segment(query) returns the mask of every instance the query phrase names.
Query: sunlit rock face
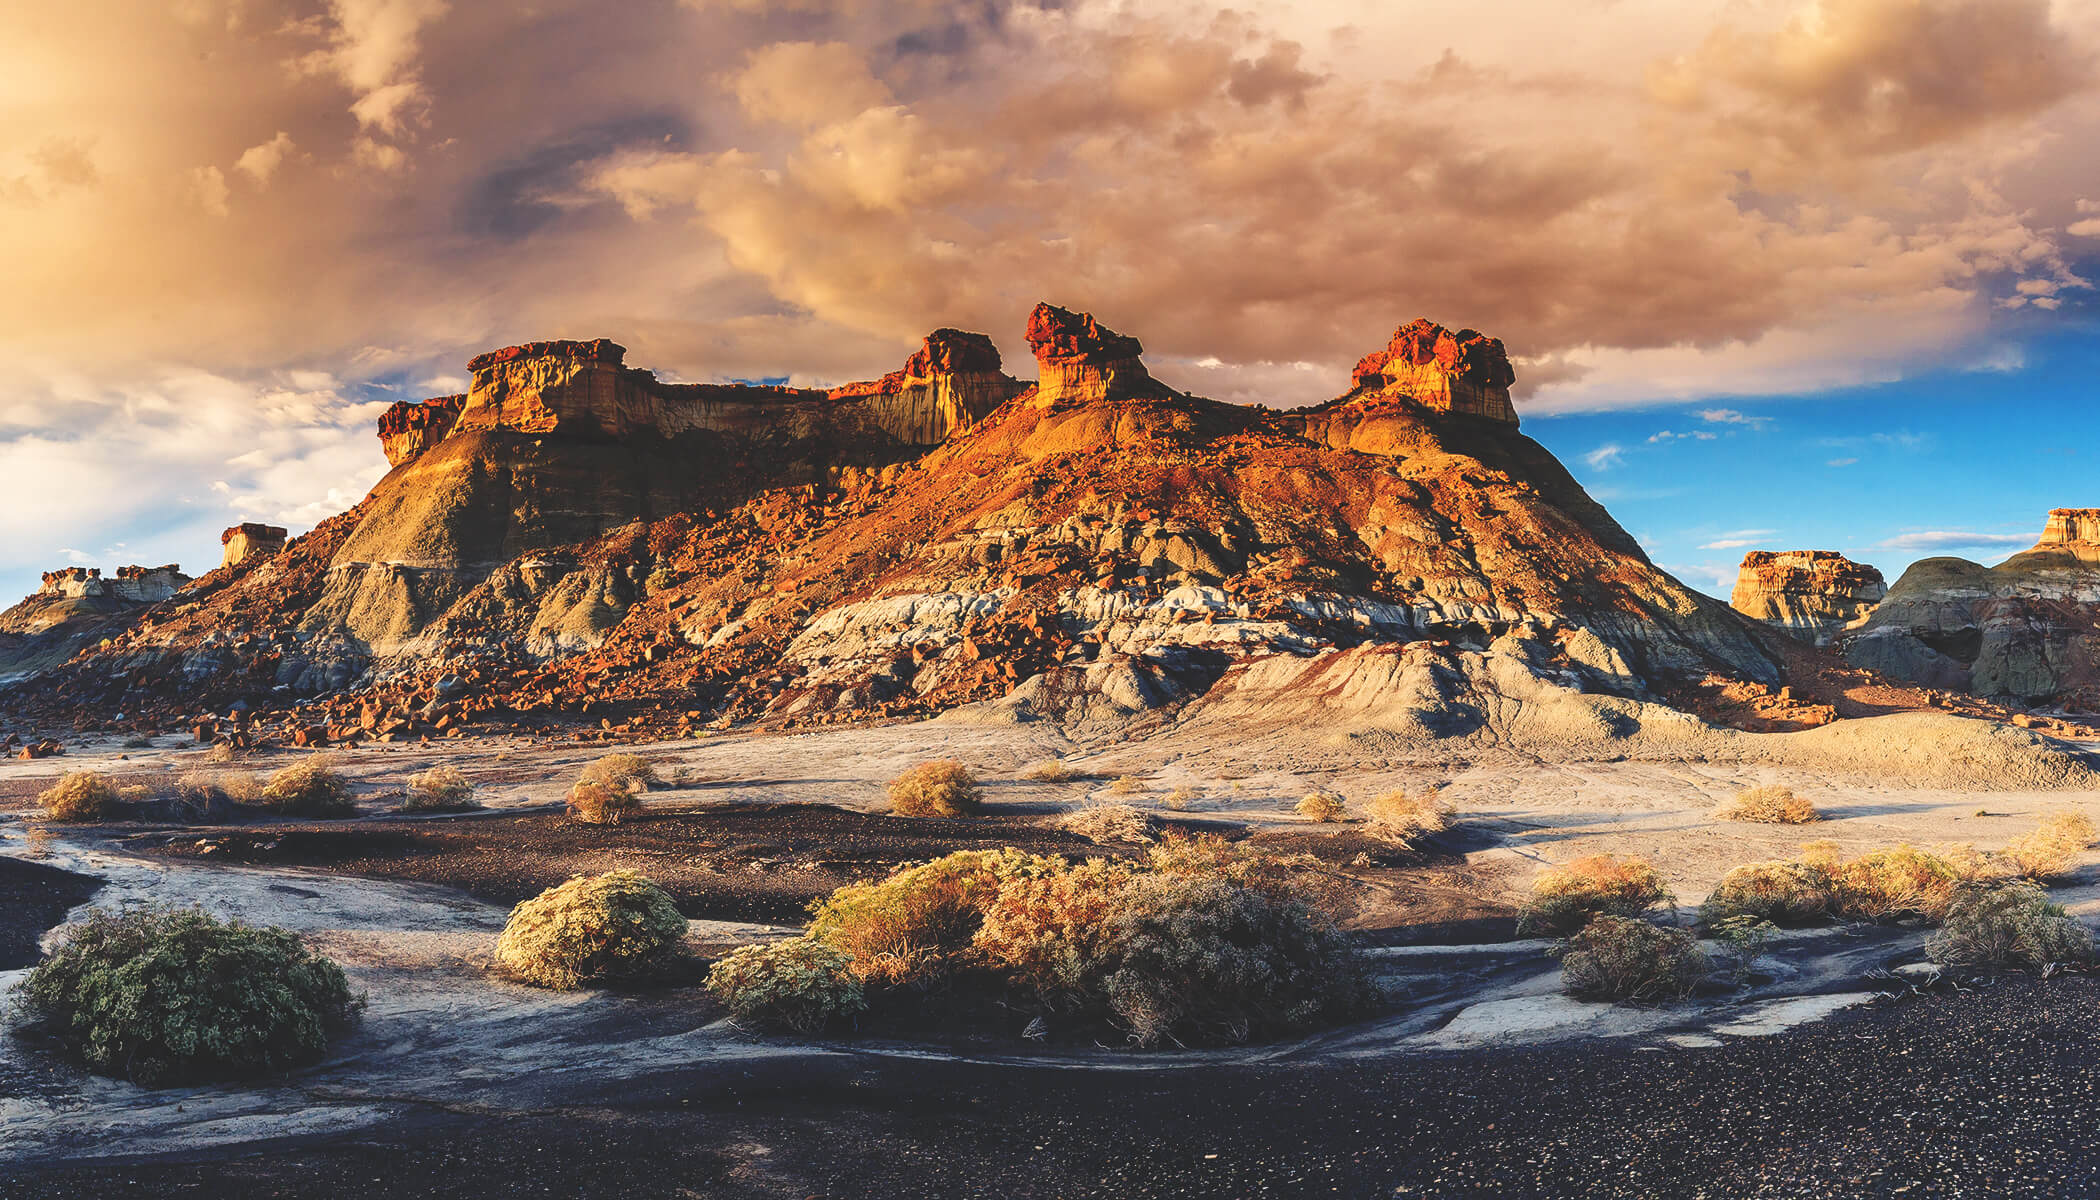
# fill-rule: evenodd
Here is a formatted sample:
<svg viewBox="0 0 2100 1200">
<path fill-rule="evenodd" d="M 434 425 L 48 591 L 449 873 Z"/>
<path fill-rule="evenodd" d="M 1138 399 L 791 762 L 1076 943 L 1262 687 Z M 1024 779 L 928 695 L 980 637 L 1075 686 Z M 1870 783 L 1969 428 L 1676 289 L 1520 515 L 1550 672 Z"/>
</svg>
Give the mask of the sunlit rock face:
<svg viewBox="0 0 2100 1200">
<path fill-rule="evenodd" d="M 1748 616 L 1771 624 L 1803 640 L 1819 644 L 1866 616 L 1888 591 L 1880 571 L 1831 551 L 1752 551 L 1743 559 L 1731 596 L 1731 606 Z"/>
<path fill-rule="evenodd" d="M 222 568 L 238 567 L 251 561 L 277 554 L 286 544 L 288 532 L 285 528 L 253 523 L 244 523 L 222 531 L 221 539 L 223 549 Z"/>
<path fill-rule="evenodd" d="M 1419 318 L 1397 329 L 1386 348 L 1366 356 L 1355 366 L 1354 383 L 1360 392 L 1407 396 L 1436 411 L 1474 416 L 1515 426 L 1519 422 L 1508 391 L 1516 378 L 1501 342 L 1470 329 L 1453 332 L 1432 321 Z"/>
<path fill-rule="evenodd" d="M 2100 702 L 2100 509 L 2052 509 L 2038 544 L 1992 568 L 1953 556 L 1921 560 L 1904 573 L 1847 646 L 1847 657 L 1855 664 L 1934 687 L 2015 701 L 2090 706 Z"/>
<path fill-rule="evenodd" d="M 390 466 L 397 466 L 417 458 L 450 433 L 467 398 L 464 393 L 417 401 L 400 401 L 389 407 L 379 419 L 378 434 Z"/>
</svg>

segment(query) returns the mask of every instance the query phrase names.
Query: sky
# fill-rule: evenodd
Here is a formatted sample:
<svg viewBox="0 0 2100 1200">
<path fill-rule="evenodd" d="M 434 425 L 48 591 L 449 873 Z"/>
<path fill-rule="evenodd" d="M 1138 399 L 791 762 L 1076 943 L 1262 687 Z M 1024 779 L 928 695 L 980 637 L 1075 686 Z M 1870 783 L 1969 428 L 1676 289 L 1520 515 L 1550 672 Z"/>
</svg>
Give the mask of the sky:
<svg viewBox="0 0 2100 1200">
<path fill-rule="evenodd" d="M 1339 395 L 1354 361 L 1417 315 L 1502 337 L 1515 360 L 1523 421 L 1673 574 L 1722 595 L 1744 549 L 1837 548 L 1896 575 L 1914 559 L 1944 552 L 1992 562 L 2033 542 L 2050 507 L 2100 505 L 2087 454 L 2100 226 L 2100 5 L 2060 0 L 1280 0 L 1234 7 L 1183 0 L 109 0 L 91 5 L 0 3 L 0 597 L 31 591 L 39 572 L 70 564 L 216 564 L 219 529 L 245 519 L 303 528 L 354 503 L 385 472 L 372 422 L 391 401 L 456 391 L 475 352 L 537 338 L 610 336 L 668 378 L 843 382 L 893 370 L 926 331 L 945 324 L 989 332 L 1025 377 L 1021 323 L 1038 299 L 1083 309 L 1144 341 L 1156 376 L 1202 396 L 1290 406 Z"/>
</svg>

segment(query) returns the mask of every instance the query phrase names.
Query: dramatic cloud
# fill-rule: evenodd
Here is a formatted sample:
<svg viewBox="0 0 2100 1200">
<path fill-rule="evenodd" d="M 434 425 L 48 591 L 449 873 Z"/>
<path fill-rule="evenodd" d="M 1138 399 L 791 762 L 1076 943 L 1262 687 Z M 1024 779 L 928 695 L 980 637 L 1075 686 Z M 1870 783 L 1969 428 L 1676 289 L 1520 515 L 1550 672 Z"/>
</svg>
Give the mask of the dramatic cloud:
<svg viewBox="0 0 2100 1200">
<path fill-rule="evenodd" d="M 1298 405 L 1338 394 L 1356 357 L 1418 314 L 1496 333 L 1518 358 L 1520 404 L 1530 413 L 1688 402 L 1890 380 L 1931 366 L 2005 363 L 2019 332 L 2088 293 L 2077 259 L 2100 224 L 2100 109 L 2092 89 L 2100 10 L 2042 0 L 1728 0 L 1567 5 L 1528 0 L 1441 7 L 1344 0 L 1237 6 L 1199 0 L 690 0 L 683 3 L 483 5 L 427 0 L 132 0 L 111 5 L 46 5 L 0 40 L 0 341 L 6 349 L 0 462 L 61 461 L 147 512 L 181 509 L 211 462 L 193 428 L 291 456 L 292 472 L 212 468 L 227 490 L 197 496 L 197 523 L 313 512 L 357 492 L 378 462 L 370 433 L 342 413 L 458 370 L 474 351 L 539 336 L 614 336 L 638 363 L 690 378 L 862 379 L 892 368 L 927 328 L 956 324 L 989 331 L 1026 374 L 1019 321 L 1039 298 L 1087 308 L 1144 340 L 1160 377 L 1204 394 Z M 254 415 L 294 371 L 326 374 L 337 402 L 291 435 Z M 24 526 L 0 572 L 15 577 L 89 535 Z M 1755 427 L 1733 409 L 1712 408 L 1699 425 Z"/>
</svg>

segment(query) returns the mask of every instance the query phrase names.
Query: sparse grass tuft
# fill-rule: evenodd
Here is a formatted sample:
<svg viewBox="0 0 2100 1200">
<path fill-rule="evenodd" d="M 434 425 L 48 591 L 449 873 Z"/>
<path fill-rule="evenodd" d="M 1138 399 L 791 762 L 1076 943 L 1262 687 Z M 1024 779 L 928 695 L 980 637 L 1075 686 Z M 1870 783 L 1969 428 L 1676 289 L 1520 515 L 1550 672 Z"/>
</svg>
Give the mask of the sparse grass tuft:
<svg viewBox="0 0 2100 1200">
<path fill-rule="evenodd" d="M 1197 789 L 1186 785 L 1173 788 L 1161 801 L 1161 806 L 1169 811 L 1178 812 L 1189 811 L 1201 797 Z"/>
<path fill-rule="evenodd" d="M 1642 919 L 1608 915 L 1598 915 L 1557 950 L 1563 965 L 1563 989 L 1575 996 L 1616 1001 L 1659 1002 L 1687 996 L 1711 971 L 1711 964 L 1690 931 L 1660 927 Z"/>
<path fill-rule="evenodd" d="M 1812 803 L 1783 787 L 1765 786 L 1747 789 L 1728 802 L 1715 809 L 1712 815 L 1717 819 L 1770 824 L 1804 824 L 1819 821 L 1822 815 Z"/>
<path fill-rule="evenodd" d="M 1913 914 L 1936 922 L 1944 915 L 1956 885 L 1962 881 L 1961 868 L 1944 856 L 1904 844 L 1834 863 L 1825 868 L 1840 915 L 1876 921 Z"/>
<path fill-rule="evenodd" d="M 192 819 L 200 819 L 224 814 L 235 805 L 252 805 L 260 803 L 264 787 L 263 781 L 253 772 L 242 771 L 189 772 L 180 778 L 167 796 L 176 815 Z"/>
<path fill-rule="evenodd" d="M 118 790 L 104 775 L 91 770 L 80 770 L 65 773 L 55 785 L 39 794 L 39 802 L 49 820 L 64 822 L 93 822 L 111 819 L 121 801 Z"/>
<path fill-rule="evenodd" d="M 1658 904 L 1674 903 L 1670 890 L 1653 866 L 1640 857 L 1605 854 L 1578 859 L 1546 870 L 1534 881 L 1532 897 L 1519 915 L 1518 932 L 1564 935 L 1578 929 L 1595 916 L 1636 917 Z"/>
<path fill-rule="evenodd" d="M 2089 817 L 2080 812 L 2064 810 L 2045 818 L 2035 830 L 2010 842 L 2003 854 L 2019 875 L 2040 881 L 2058 880 L 2070 873 L 2079 855 L 2100 839 L 2100 832 Z"/>
<path fill-rule="evenodd" d="M 1331 791 L 1319 790 L 1307 794 L 1298 801 L 1294 809 L 1298 815 L 1316 823 L 1331 823 L 1343 821 L 1346 814 L 1345 802 L 1339 794 Z"/>
<path fill-rule="evenodd" d="M 1451 808 L 1434 789 L 1415 793 L 1396 790 L 1374 798 L 1364 805 L 1374 832 L 1393 841 L 1411 843 L 1421 837 L 1443 831 L 1449 827 Z"/>
<path fill-rule="evenodd" d="M 409 778 L 402 810 L 406 812 L 431 813 L 468 811 L 482 807 L 475 797 L 475 787 L 457 768 L 449 765 L 438 765 Z"/>
<path fill-rule="evenodd" d="M 587 765 L 579 777 L 580 781 L 631 791 L 640 791 L 660 785 L 662 781 L 654 763 L 644 757 L 630 753 L 621 752 L 603 756 Z"/>
<path fill-rule="evenodd" d="M 313 754 L 274 773 L 261 791 L 259 798 L 262 805 L 283 815 L 327 818 L 355 816 L 356 811 L 348 780 L 337 770 L 335 760 L 326 754 Z"/>
<path fill-rule="evenodd" d="M 629 788 L 609 785 L 587 780 L 578 780 L 571 788 L 567 797 L 567 813 L 573 819 L 584 824 L 608 826 L 619 825 L 642 810 L 640 798 Z"/>
<path fill-rule="evenodd" d="M 1936 962 L 1964 965 L 2024 965 L 2038 968 L 2056 963 L 2093 961 L 2094 943 L 2091 933 L 2060 906 L 2050 902 L 2042 888 L 2026 880 L 1964 885 L 1953 894 L 1941 929 L 1926 940 L 1927 953 Z"/>
<path fill-rule="evenodd" d="M 887 795 L 893 813 L 901 816 L 922 817 L 962 817 L 976 814 L 982 807 L 981 791 L 975 777 L 958 761 L 944 760 L 921 764 L 902 773 L 888 784 Z"/>
<path fill-rule="evenodd" d="M 1036 761 L 1023 768 L 1019 775 L 1024 779 L 1037 782 L 1054 783 L 1064 783 L 1077 781 L 1087 777 L 1086 773 L 1062 759 L 1053 758 Z"/>
<path fill-rule="evenodd" d="M 1100 843 L 1144 844 L 1153 841 L 1157 825 L 1150 816 L 1132 805 L 1120 803 L 1089 804 L 1065 814 L 1057 821 L 1059 828 Z"/>
<path fill-rule="evenodd" d="M 1138 777 L 1129 775 L 1125 775 L 1115 778 L 1108 786 L 1108 791 L 1116 795 L 1133 795 L 1140 794 L 1148 790 L 1145 781 Z"/>
<path fill-rule="evenodd" d="M 652 881 L 632 870 L 618 870 L 594 877 L 577 876 L 515 906 L 497 944 L 494 961 L 500 969 L 526 983 L 556 989 L 573 989 L 589 982 L 643 979 L 659 972 L 681 943 L 688 924 L 669 895 Z"/>
</svg>

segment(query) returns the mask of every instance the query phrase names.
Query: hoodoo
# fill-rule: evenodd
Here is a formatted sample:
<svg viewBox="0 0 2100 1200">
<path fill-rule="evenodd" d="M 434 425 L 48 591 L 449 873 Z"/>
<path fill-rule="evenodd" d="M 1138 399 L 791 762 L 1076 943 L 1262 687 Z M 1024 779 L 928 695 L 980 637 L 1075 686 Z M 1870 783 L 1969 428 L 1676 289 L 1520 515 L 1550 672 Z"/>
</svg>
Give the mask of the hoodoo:
<svg viewBox="0 0 2100 1200">
<path fill-rule="evenodd" d="M 1778 627 L 1806 641 L 1822 645 L 1847 626 L 1865 617 L 1888 592 L 1880 571 L 1832 551 L 1752 551 L 1744 557 L 1731 596 L 1731 605 L 1739 612 Z"/>
</svg>

